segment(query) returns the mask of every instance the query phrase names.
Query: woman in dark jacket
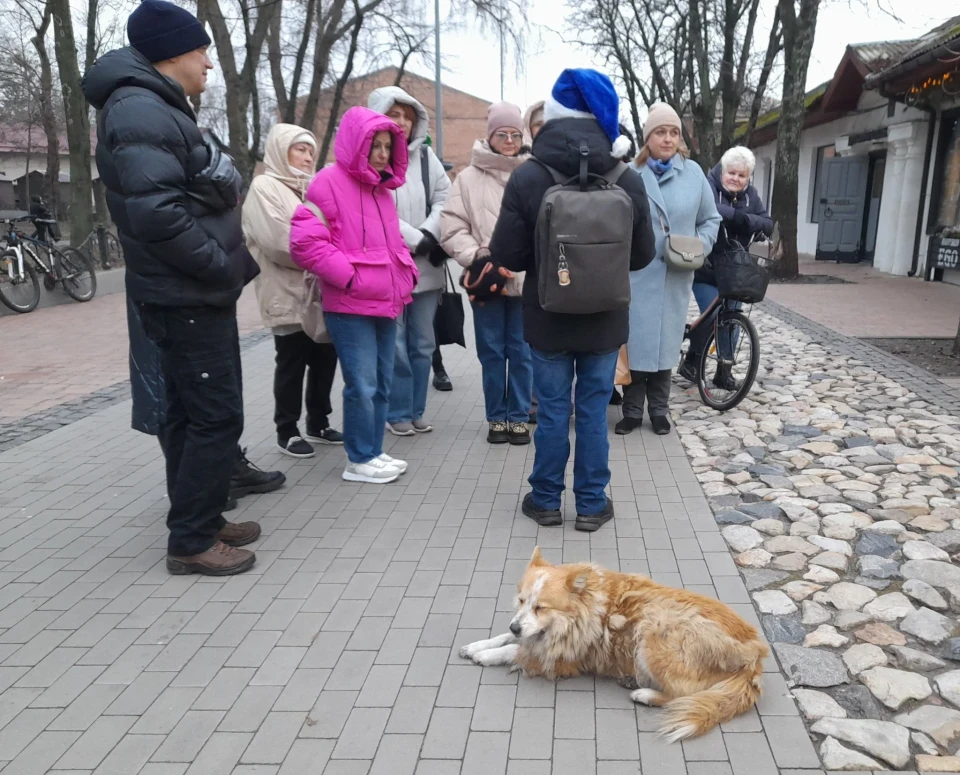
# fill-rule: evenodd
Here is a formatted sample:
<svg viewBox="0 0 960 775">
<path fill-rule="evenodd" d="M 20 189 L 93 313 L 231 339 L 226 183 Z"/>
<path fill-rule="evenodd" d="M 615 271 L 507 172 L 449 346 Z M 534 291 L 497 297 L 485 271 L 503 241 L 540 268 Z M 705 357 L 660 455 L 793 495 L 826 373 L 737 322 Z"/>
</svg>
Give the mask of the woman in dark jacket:
<svg viewBox="0 0 960 775">
<path fill-rule="evenodd" d="M 717 209 L 723 219 L 716 242 L 707 262 L 694 273 L 693 293 L 701 313 L 706 310 L 718 295 L 714 263 L 722 260 L 723 255 L 738 246 L 748 247 L 754 237 L 772 235 L 773 223 L 767 212 L 762 199 L 750 181 L 755 168 L 755 156 L 747 147 L 735 146 L 728 150 L 708 175 L 708 181 L 714 193 Z M 679 371 L 680 375 L 692 381 L 697 381 L 697 363 L 700 354 L 691 347 Z M 735 389 L 735 384 L 727 366 L 719 363 L 713 384 L 725 389 Z M 721 357 L 730 359 L 735 341 L 731 343 L 720 341 Z M 737 310 L 742 306 L 740 302 L 726 301 L 728 308 Z"/>
</svg>

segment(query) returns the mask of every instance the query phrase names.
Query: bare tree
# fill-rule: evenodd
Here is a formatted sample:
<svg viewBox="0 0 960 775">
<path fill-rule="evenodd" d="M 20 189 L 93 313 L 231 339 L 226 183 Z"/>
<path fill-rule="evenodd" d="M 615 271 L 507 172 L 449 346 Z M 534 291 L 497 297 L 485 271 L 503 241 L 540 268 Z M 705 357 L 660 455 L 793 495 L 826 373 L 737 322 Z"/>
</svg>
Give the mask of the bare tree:
<svg viewBox="0 0 960 775">
<path fill-rule="evenodd" d="M 784 61 L 783 90 L 777 134 L 777 149 L 773 195 L 771 211 L 773 220 L 779 223 L 784 253 L 776 265 L 777 275 L 783 278 L 795 278 L 799 273 L 797 238 L 798 202 L 798 186 L 800 143 L 805 117 L 805 88 L 808 67 L 814 40 L 820 0 L 778 0 L 778 8 L 783 31 Z"/>
<path fill-rule="evenodd" d="M 350 40 L 344 67 L 336 82 L 330 116 L 327 122 L 321 147 L 318 157 L 318 167 L 325 165 L 336 128 L 345 87 L 351 76 L 357 51 L 359 37 L 364 21 L 364 17 L 357 0 L 352 0 L 354 8 L 354 25 L 350 33 Z"/>
<path fill-rule="evenodd" d="M 733 144 L 747 93 L 761 101 L 780 47 L 778 33 L 772 32 L 764 58 L 765 65 L 757 75 L 757 55 L 754 45 L 760 0 L 666 0 L 589 0 L 576 8 L 569 26 L 577 30 L 577 43 L 600 51 L 617 74 L 617 80 L 624 86 L 635 131 L 640 131 L 640 108 L 661 100 L 692 119 L 693 133 L 684 125 L 684 137 L 704 166 L 712 166 L 719 154 Z"/>
</svg>

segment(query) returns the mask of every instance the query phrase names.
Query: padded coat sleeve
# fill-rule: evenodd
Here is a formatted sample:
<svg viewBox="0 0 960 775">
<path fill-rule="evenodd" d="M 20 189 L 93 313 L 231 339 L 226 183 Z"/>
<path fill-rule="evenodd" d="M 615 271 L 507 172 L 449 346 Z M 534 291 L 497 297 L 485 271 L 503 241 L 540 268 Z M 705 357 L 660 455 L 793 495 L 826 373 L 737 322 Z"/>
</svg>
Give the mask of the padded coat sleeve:
<svg viewBox="0 0 960 775">
<path fill-rule="evenodd" d="M 242 268 L 232 266 L 228 255 L 205 231 L 186 207 L 186 172 L 177 150 L 186 155 L 186 145 L 182 133 L 170 111 L 161 109 L 155 100 L 143 95 L 131 95 L 121 99 L 108 111 L 104 125 L 120 185 L 125 195 L 125 205 L 132 236 L 149 250 L 154 257 L 186 275 L 214 286 L 234 284 Z"/>
<path fill-rule="evenodd" d="M 533 243 L 534 236 L 525 214 L 525 203 L 520 194 L 523 185 L 521 178 L 525 177 L 518 168 L 508 180 L 504 192 L 499 215 L 490 243 L 489 249 L 494 260 L 503 267 L 514 272 L 535 271 Z"/>
</svg>

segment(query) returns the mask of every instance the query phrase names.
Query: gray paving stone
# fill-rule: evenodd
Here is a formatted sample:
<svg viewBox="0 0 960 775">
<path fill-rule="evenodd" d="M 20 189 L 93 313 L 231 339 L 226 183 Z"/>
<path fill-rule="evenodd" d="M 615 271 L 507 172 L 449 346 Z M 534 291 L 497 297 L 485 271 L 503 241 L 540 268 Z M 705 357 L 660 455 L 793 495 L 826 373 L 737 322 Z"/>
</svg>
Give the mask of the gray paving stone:
<svg viewBox="0 0 960 775">
<path fill-rule="evenodd" d="M 761 733 L 741 733 L 731 734 L 725 733 L 724 737 L 731 765 L 735 775 L 778 775 L 778 770 L 769 746 L 766 736 Z"/>
<path fill-rule="evenodd" d="M 408 734 L 394 734 L 386 733 L 382 738 L 370 770 L 370 775 L 415 775 L 417 767 L 419 754 L 423 739 L 422 735 Z"/>
<path fill-rule="evenodd" d="M 473 710 L 469 708 L 444 708 L 434 713 L 425 736 L 420 756 L 425 759 L 437 758 L 442 759 L 461 759 L 465 753 Z"/>
<path fill-rule="evenodd" d="M 225 732 L 256 732 L 282 690 L 278 687 L 272 686 L 245 686 L 239 697 L 226 713 L 218 727 L 218 731 Z"/>
<path fill-rule="evenodd" d="M 149 759 L 163 741 L 159 735 L 138 735 L 126 734 L 96 769 L 94 775 L 129 775 L 129 773 L 140 772 Z"/>
<path fill-rule="evenodd" d="M 817 753 L 799 716 L 788 717 L 764 717 L 764 729 L 776 762 L 780 767 L 803 768 L 815 768 L 820 766 L 820 761 Z"/>
<path fill-rule="evenodd" d="M 355 708 L 350 714 L 340 734 L 332 755 L 336 759 L 373 759 L 381 737 L 387 724 L 390 713 L 389 709 L 377 708 Z"/>
<path fill-rule="evenodd" d="M 241 763 L 260 764 L 282 764 L 288 751 L 293 744 L 303 723 L 302 713 L 288 712 L 269 712 L 249 745 L 241 757 Z"/>
<path fill-rule="evenodd" d="M 510 731 L 512 724 L 516 693 L 516 686 L 481 685 L 477 697 L 471 727 L 473 731 Z"/>
<path fill-rule="evenodd" d="M 714 728 L 702 736 L 683 741 L 682 745 L 685 759 L 688 763 L 695 761 L 727 761 L 728 757 L 723 738 L 720 728 Z"/>
<path fill-rule="evenodd" d="M 685 775 L 686 769 L 682 747 L 668 744 L 655 735 L 647 732 L 640 732 L 639 740 L 641 770 L 645 773 L 650 772 L 659 775 Z"/>
<path fill-rule="evenodd" d="M 555 724 L 555 737 L 562 739 L 566 738 L 579 739 L 593 739 L 595 735 L 595 721 L 594 698 L 592 692 L 567 691 L 558 691 L 556 697 Z"/>
<path fill-rule="evenodd" d="M 338 738 L 342 731 L 358 697 L 358 692 L 344 692 L 322 691 L 314 707 L 308 714 L 300 733 L 300 737 L 311 738 Z"/>
<path fill-rule="evenodd" d="M 216 674 L 191 707 L 197 710 L 229 710 L 243 691 L 255 671 L 253 668 L 222 668 Z"/>
<path fill-rule="evenodd" d="M 296 739 L 291 747 L 277 775 L 299 775 L 310 772 L 321 772 L 323 767 L 328 761 L 335 742 L 326 740 L 318 740 Z"/>
<path fill-rule="evenodd" d="M 517 708 L 513 717 L 511 744 L 509 753 L 510 759 L 550 759 L 552 755 L 553 743 L 553 729 L 554 717 L 553 710 L 549 708 Z M 632 728 L 631 735 L 635 736 Z M 631 717 L 631 727 L 633 721 Z"/>
<path fill-rule="evenodd" d="M 387 733 L 398 734 L 413 734 L 422 735 L 426 732 L 434 706 L 438 689 L 431 687 L 418 687 L 404 686 L 400 691 L 395 702 L 386 729 Z"/>
<path fill-rule="evenodd" d="M 151 758 L 155 762 L 191 762 L 195 759 L 210 737 L 217 728 L 224 716 L 223 711 L 188 711 L 174 729 L 167 737 Z"/>
<path fill-rule="evenodd" d="M 187 770 L 187 775 L 230 775 L 253 737 L 253 734 L 214 732 L 207 741 Z"/>
<path fill-rule="evenodd" d="M 462 765 L 461 775 L 505 775 L 510 734 L 500 732 L 471 732 L 467 741 L 467 746 Z"/>
<path fill-rule="evenodd" d="M 576 740 L 556 739 L 554 743 L 553 766 L 552 775 L 595 775 L 597 763 L 596 745 L 594 740 Z"/>
<path fill-rule="evenodd" d="M 131 730 L 131 734 L 170 734 L 200 695 L 202 689 L 193 687 L 180 687 L 164 689 L 145 713 L 139 717 Z"/>
<path fill-rule="evenodd" d="M 70 747 L 56 763 L 58 769 L 95 769 L 134 724 L 136 718 L 124 716 L 101 716 Z"/>
<path fill-rule="evenodd" d="M 42 775 L 50 771 L 53 765 L 60 759 L 64 752 L 72 746 L 80 735 L 80 732 L 60 731 L 45 731 L 31 741 L 5 769 L 10 772 L 19 775 Z"/>
<path fill-rule="evenodd" d="M 634 760 L 639 761 L 639 752 L 635 710 L 631 709 L 597 709 L 596 714 L 596 729 L 597 755 L 598 759 L 624 760 Z"/>
</svg>

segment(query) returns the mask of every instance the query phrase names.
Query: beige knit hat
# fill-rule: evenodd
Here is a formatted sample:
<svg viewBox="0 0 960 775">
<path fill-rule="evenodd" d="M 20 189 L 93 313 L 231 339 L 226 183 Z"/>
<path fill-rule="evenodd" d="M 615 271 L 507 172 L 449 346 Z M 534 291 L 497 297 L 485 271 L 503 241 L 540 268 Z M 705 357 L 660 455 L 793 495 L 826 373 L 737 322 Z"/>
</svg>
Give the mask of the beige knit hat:
<svg viewBox="0 0 960 775">
<path fill-rule="evenodd" d="M 508 102 L 498 102 L 489 106 L 488 111 L 488 127 L 487 125 L 488 138 L 493 135 L 496 130 L 503 128 L 512 128 L 522 132 L 523 128 L 523 121 L 520 109 L 518 106 Z"/>
<path fill-rule="evenodd" d="M 680 118 L 676 111 L 666 103 L 659 102 L 650 107 L 648 118 L 643 127 L 643 140 L 645 144 L 648 139 L 650 134 L 659 127 L 664 126 L 669 126 L 674 127 L 682 132 L 682 126 Z"/>
</svg>

